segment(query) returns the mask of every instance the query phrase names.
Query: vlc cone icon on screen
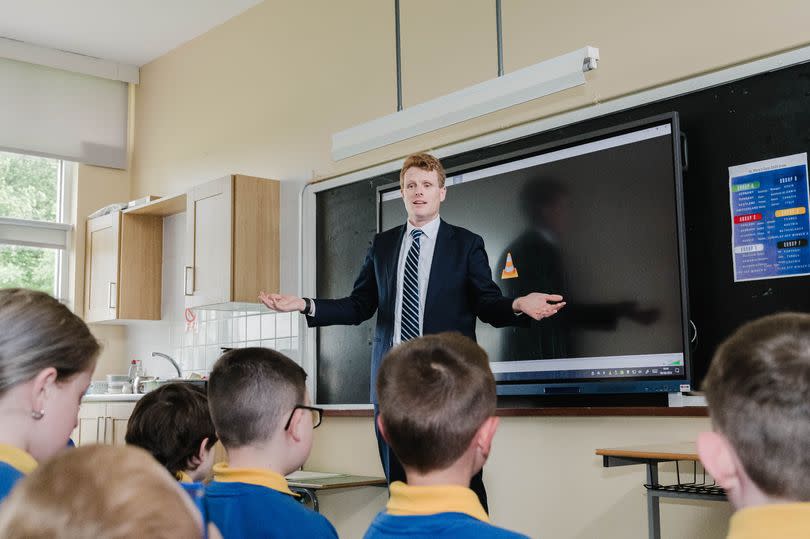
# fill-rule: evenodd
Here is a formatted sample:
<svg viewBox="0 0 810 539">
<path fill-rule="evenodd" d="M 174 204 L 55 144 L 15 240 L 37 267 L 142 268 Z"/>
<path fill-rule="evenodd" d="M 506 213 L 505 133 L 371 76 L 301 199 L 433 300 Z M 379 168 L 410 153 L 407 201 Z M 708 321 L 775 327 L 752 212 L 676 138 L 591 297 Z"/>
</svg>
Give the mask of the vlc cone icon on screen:
<svg viewBox="0 0 810 539">
<path fill-rule="evenodd" d="M 509 279 L 518 277 L 518 273 L 512 261 L 511 253 L 510 251 L 507 255 L 505 266 L 503 270 L 502 269 L 501 279 Z"/>
</svg>

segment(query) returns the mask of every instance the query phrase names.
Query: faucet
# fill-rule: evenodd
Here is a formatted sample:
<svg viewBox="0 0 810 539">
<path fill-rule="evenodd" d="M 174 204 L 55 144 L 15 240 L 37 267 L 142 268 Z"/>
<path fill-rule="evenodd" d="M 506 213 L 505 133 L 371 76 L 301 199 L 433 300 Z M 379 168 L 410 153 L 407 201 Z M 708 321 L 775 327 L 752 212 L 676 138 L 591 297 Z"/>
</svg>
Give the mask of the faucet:
<svg viewBox="0 0 810 539">
<path fill-rule="evenodd" d="M 182 378 L 182 372 L 179 366 L 175 360 L 168 355 L 163 353 L 157 352 L 152 352 L 152 357 L 161 357 L 167 359 L 173 366 L 177 370 L 178 378 Z"/>
</svg>

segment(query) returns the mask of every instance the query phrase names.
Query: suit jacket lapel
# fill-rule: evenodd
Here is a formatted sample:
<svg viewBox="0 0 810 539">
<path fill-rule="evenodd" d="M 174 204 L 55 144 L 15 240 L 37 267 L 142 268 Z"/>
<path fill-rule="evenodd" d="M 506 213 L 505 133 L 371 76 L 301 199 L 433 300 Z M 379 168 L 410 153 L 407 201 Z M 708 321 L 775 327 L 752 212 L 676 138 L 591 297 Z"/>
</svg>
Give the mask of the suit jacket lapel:
<svg viewBox="0 0 810 539">
<path fill-rule="evenodd" d="M 399 258 L 405 232 L 407 225 L 401 225 L 398 234 L 395 235 L 396 241 L 394 245 L 388 246 L 389 252 L 386 257 L 385 261 L 387 284 L 387 290 L 391 293 L 390 304 L 391 315 L 395 308 L 397 288 L 397 275 Z"/>
<path fill-rule="evenodd" d="M 428 282 L 423 319 L 423 333 L 426 333 L 430 313 L 434 311 L 434 305 L 437 300 L 446 276 L 447 269 L 449 265 L 447 261 L 443 261 L 442 256 L 438 253 L 448 253 L 447 246 L 453 234 L 451 227 L 441 219 L 437 235 L 432 258 L 430 274 Z"/>
</svg>

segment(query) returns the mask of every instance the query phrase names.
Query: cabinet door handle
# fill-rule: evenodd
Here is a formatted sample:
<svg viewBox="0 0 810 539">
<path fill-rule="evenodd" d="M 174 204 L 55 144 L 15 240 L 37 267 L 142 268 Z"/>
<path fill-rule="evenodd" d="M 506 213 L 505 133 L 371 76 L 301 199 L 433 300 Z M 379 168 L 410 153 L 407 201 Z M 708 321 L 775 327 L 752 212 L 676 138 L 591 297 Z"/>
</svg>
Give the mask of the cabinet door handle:
<svg viewBox="0 0 810 539">
<path fill-rule="evenodd" d="M 184 266 L 184 292 L 186 296 L 192 296 L 194 292 L 194 270 L 193 266 Z M 189 282 L 191 286 L 189 288 Z"/>
<path fill-rule="evenodd" d="M 108 308 L 112 309 L 116 309 L 116 298 L 117 294 L 114 291 L 116 287 L 116 282 L 108 282 Z"/>
<path fill-rule="evenodd" d="M 101 420 L 104 418 L 98 417 L 97 420 L 96 434 L 95 443 L 102 443 L 102 440 L 100 436 L 100 430 Z"/>
</svg>

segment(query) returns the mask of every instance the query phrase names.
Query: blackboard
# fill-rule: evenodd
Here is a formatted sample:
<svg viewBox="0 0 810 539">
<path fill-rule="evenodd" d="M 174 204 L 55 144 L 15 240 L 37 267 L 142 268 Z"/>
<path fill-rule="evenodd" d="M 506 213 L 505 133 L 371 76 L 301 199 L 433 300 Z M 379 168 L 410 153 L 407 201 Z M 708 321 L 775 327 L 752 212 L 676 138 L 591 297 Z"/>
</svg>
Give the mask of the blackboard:
<svg viewBox="0 0 810 539">
<path fill-rule="evenodd" d="M 449 174 L 471 168 L 501 155 L 668 112 L 678 112 L 688 151 L 688 168 L 684 173 L 689 311 L 698 333 L 692 351 L 693 385 L 700 386 L 716 346 L 740 324 L 764 315 L 787 310 L 810 312 L 810 277 L 799 277 L 734 283 L 731 249 L 728 166 L 810 151 L 810 63 L 805 63 L 588 120 L 538 134 L 444 158 L 443 162 Z M 348 294 L 373 236 L 377 232 L 376 187 L 398 181 L 397 171 L 316 193 L 316 291 L 318 297 L 341 297 Z M 373 319 L 359 326 L 321 328 L 318 332 L 317 402 L 323 403 L 369 403 L 369 367 Z"/>
</svg>

